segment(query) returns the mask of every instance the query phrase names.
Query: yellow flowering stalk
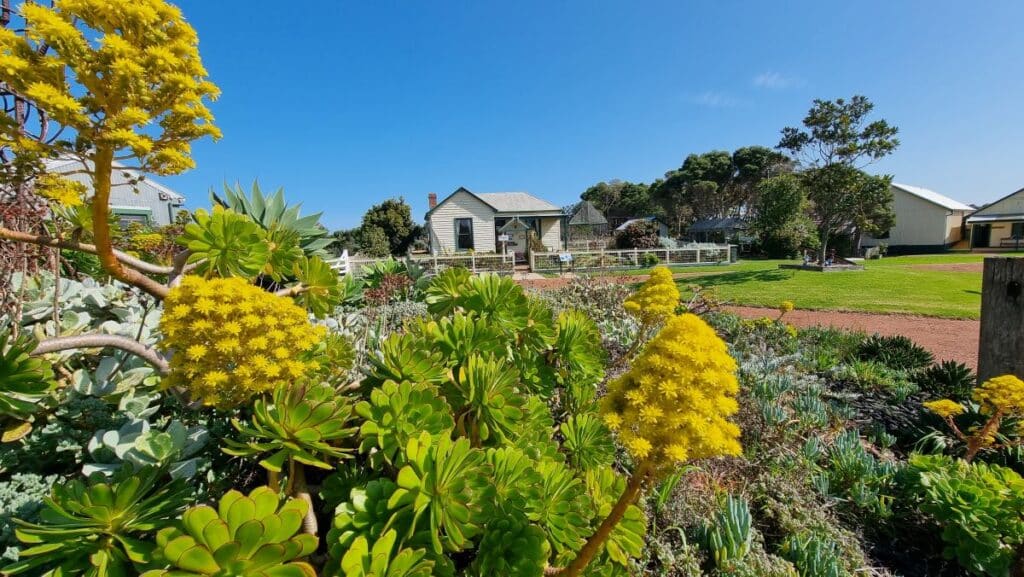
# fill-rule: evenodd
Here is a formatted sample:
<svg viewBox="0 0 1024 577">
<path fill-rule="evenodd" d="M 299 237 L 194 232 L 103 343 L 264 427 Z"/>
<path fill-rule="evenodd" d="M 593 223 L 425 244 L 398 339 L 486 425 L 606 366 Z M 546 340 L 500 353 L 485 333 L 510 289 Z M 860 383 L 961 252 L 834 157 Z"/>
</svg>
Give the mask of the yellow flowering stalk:
<svg viewBox="0 0 1024 577">
<path fill-rule="evenodd" d="M 794 310 L 795 306 L 793 302 L 788 300 L 784 300 L 779 304 L 778 309 L 780 313 L 777 320 L 781 320 L 786 314 Z"/>
<path fill-rule="evenodd" d="M 652 269 L 650 276 L 635 293 L 625 299 L 623 305 L 625 310 L 640 321 L 640 327 L 636 338 L 629 350 L 620 358 L 621 362 L 628 361 L 643 344 L 648 333 L 675 313 L 680 301 L 680 293 L 669 269 L 663 266 L 659 266 Z"/>
<path fill-rule="evenodd" d="M 627 372 L 609 384 L 607 395 L 601 400 L 600 411 L 603 418 L 637 463 L 625 490 L 609 515 L 580 551 L 576 559 L 558 575 L 565 577 L 574 577 L 582 572 L 639 494 L 645 481 L 666 473 L 688 460 L 740 454 L 739 427 L 727 419 L 738 411 L 736 397 L 739 387 L 735 373 L 737 366 L 725 343 L 707 323 L 692 313 L 671 317 Z"/>
<path fill-rule="evenodd" d="M 84 196 L 87 188 L 83 184 L 55 174 L 44 174 L 35 179 L 35 191 L 38 195 L 51 201 L 61 206 L 70 208 L 82 205 Z"/>
<path fill-rule="evenodd" d="M 923 403 L 925 408 L 942 417 L 958 439 L 967 444 L 967 450 L 964 457 L 965 461 L 970 462 L 982 448 L 998 448 L 995 435 L 1004 417 L 1024 415 L 1024 381 L 1013 375 L 1002 375 L 988 380 L 974 390 L 973 399 L 979 403 L 982 412 L 988 414 L 989 418 L 984 425 L 967 435 L 955 424 L 954 417 L 964 413 L 964 406 L 951 400 L 945 399 Z"/>
<path fill-rule="evenodd" d="M 164 0 L 62 0 L 58 2 L 23 2 L 18 11 L 24 22 L 24 35 L 7 28 L 0 29 L 0 80 L 13 94 L 20 94 L 74 134 L 74 144 L 48 143 L 45 151 L 79 160 L 92 185 L 93 236 L 101 265 L 111 276 L 160 298 L 166 296 L 167 288 L 138 270 L 124 265 L 115 255 L 108 213 L 115 159 L 131 159 L 139 171 L 171 176 L 192 168 L 191 142 L 203 137 L 220 137 L 207 103 L 219 95 L 200 59 L 196 32 L 184 19 L 179 9 Z M 11 147 L 15 155 L 39 153 L 37 145 L 27 145 L 18 123 L 0 124 L 0 137 Z M 74 202 L 66 189 L 54 200 Z M 12 238 L 11 232 L 0 228 L 0 238 Z"/>
<path fill-rule="evenodd" d="M 662 322 L 667 318 L 674 314 L 679 304 L 680 293 L 669 269 L 663 266 L 658 266 L 651 270 L 650 277 L 643 284 L 638 291 L 626 299 L 623 304 L 626 311 L 640 320 L 642 324 L 650 326 Z"/>
<path fill-rule="evenodd" d="M 315 362 L 302 360 L 302 355 L 319 344 L 324 337 L 325 329 L 311 324 L 305 311 L 290 299 L 272 294 L 239 278 L 207 279 L 189 275 L 167 295 L 160 327 L 164 337 L 160 347 L 173 352 L 170 362 L 170 374 L 166 381 L 168 386 L 183 387 L 205 404 L 225 408 L 243 403 L 254 395 L 297 380 L 318 367 Z"/>
</svg>

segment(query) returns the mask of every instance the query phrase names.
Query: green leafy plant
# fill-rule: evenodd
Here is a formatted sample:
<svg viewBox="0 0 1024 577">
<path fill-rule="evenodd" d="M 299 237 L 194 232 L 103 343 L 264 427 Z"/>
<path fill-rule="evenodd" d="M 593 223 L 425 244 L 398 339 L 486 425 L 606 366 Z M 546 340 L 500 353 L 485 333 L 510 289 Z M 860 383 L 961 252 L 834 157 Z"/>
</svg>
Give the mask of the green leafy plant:
<svg viewBox="0 0 1024 577">
<path fill-rule="evenodd" d="M 752 525 L 752 519 L 748 504 L 744 499 L 728 495 L 708 525 L 703 528 L 704 542 L 716 567 L 725 569 L 729 564 L 742 560 L 750 550 L 753 538 Z"/>
<path fill-rule="evenodd" d="M 1010 468 L 982 463 L 968 463 L 943 456 L 914 455 L 910 459 L 910 467 L 916 474 L 922 497 L 921 509 L 932 516 L 942 528 L 942 536 L 948 555 L 957 559 L 961 566 L 973 574 L 981 576 L 1007 575 L 1024 543 L 1024 520 L 1019 513 L 1024 507 L 1024 479 Z"/>
<path fill-rule="evenodd" d="M 931 365 L 934 359 L 931 353 L 908 338 L 902 335 L 892 336 L 881 336 L 876 334 L 866 339 L 859 345 L 857 353 L 862 360 L 875 360 L 894 370 L 915 371 Z"/>
<path fill-rule="evenodd" d="M 467 436 L 476 444 L 484 443 L 493 438 L 499 442 L 513 432 L 515 423 L 522 419 L 524 398 L 516 389 L 516 374 L 502 361 L 494 357 L 485 358 L 472 353 L 448 387 L 442 389 L 454 411 L 456 427 L 460 433 Z"/>
<path fill-rule="evenodd" d="M 544 531 L 519 514 L 496 518 L 488 523 L 482 536 L 472 570 L 474 575 L 485 577 L 500 575 L 514 577 L 533 577 L 543 574 L 549 554 L 549 546 Z"/>
<path fill-rule="evenodd" d="M 782 546 L 782 555 L 793 563 L 799 573 L 800 577 L 844 577 L 849 574 L 844 570 L 839 557 L 838 547 L 833 541 L 811 533 L 793 535 L 786 539 Z"/>
<path fill-rule="evenodd" d="M 969 400 L 976 381 L 976 376 L 968 366 L 961 362 L 946 360 L 931 366 L 919 373 L 914 380 L 921 390 L 936 398 L 948 398 L 960 401 Z"/>
<path fill-rule="evenodd" d="M 422 519 L 429 530 L 429 544 L 437 555 L 445 551 L 460 551 L 468 547 L 472 540 L 481 533 L 493 500 L 493 489 L 488 480 L 488 470 L 483 451 L 471 448 L 469 440 L 463 437 L 454 442 L 442 435 L 435 444 L 428 433 L 422 433 L 419 438 L 410 440 L 406 448 L 407 464 L 399 472 L 397 478 L 398 488 L 389 499 L 388 506 L 399 515 L 404 511 L 412 514 L 411 530 L 404 538 L 410 538 Z"/>
<path fill-rule="evenodd" d="M 248 196 L 239 183 L 232 187 L 225 183 L 222 197 L 211 191 L 211 202 L 248 217 L 269 233 L 284 231 L 294 236 L 299 246 L 307 256 L 327 257 L 325 249 L 335 242 L 329 235 L 328 230 L 319 224 L 321 213 L 300 217 L 301 204 L 288 205 L 285 201 L 283 189 L 279 188 L 273 195 L 265 195 L 255 181 L 251 188 L 251 192 Z"/>
<path fill-rule="evenodd" d="M 548 460 L 539 463 L 537 467 L 543 480 L 542 487 L 541 509 L 531 514 L 531 519 L 539 522 L 544 529 L 552 549 L 561 560 L 572 559 L 572 554 L 580 549 L 591 532 L 590 519 L 593 514 L 593 505 L 587 495 L 584 482 L 562 463 Z"/>
<path fill-rule="evenodd" d="M 397 535 L 396 530 L 389 530 L 370 546 L 366 537 L 362 536 L 356 538 L 352 545 L 345 554 L 341 561 L 342 574 L 346 577 L 431 577 L 435 562 L 425 558 L 426 553 L 425 549 L 402 549 L 394 551 Z"/>
<path fill-rule="evenodd" d="M 39 408 L 40 403 L 48 397 L 56 386 L 51 366 L 43 360 L 29 356 L 37 345 L 34 339 L 24 334 L 13 339 L 9 331 L 0 330 L 0 416 L 11 418 L 20 422 L 13 428 L 5 431 L 3 441 L 8 442 L 26 434 L 32 427 L 26 423 Z"/>
<path fill-rule="evenodd" d="M 291 499 L 281 505 L 277 493 L 266 487 L 258 487 L 247 495 L 231 490 L 221 498 L 217 509 L 204 505 L 191 508 L 183 514 L 180 525 L 163 529 L 157 535 L 156 542 L 158 549 L 155 560 L 168 568 L 146 571 L 144 577 L 220 575 L 302 577 L 317 577 L 313 567 L 300 559 L 309 555 L 317 548 L 318 541 L 315 535 L 297 534 L 308 511 L 305 501 Z"/>
<path fill-rule="evenodd" d="M 355 449 L 346 445 L 359 428 L 352 426 L 353 406 L 346 397 L 337 395 L 333 388 L 322 385 L 303 385 L 275 389 L 271 400 L 260 398 L 254 402 L 251 424 L 245 424 L 233 418 L 232 423 L 241 435 L 243 441 L 225 440 L 227 446 L 222 450 L 231 455 L 251 457 L 268 455 L 260 460 L 260 466 L 274 473 L 281 472 L 285 464 L 292 461 L 324 469 L 334 469 L 332 462 L 349 458 Z"/>
<path fill-rule="evenodd" d="M 612 463 L 615 453 L 615 449 L 611 433 L 597 415 L 592 413 L 583 413 L 570 416 L 561 426 L 560 430 L 565 439 L 563 446 L 567 453 L 569 462 L 575 467 L 582 470 L 586 470 L 608 465 Z"/>
<path fill-rule="evenodd" d="M 96 472 L 111 474 L 127 464 L 133 467 L 165 467 L 172 479 L 189 479 L 198 472 L 200 458 L 193 456 L 207 444 L 209 433 L 204 427 L 186 427 L 179 421 L 175 420 L 168 424 L 165 430 L 153 429 L 147 420 L 132 420 L 116 430 L 99 430 L 90 441 L 87 448 L 94 462 L 83 466 L 83 472 L 87 477 Z"/>
<path fill-rule="evenodd" d="M 195 265 L 197 274 L 208 276 L 238 276 L 251 279 L 262 273 L 270 255 L 265 232 L 247 216 L 217 206 L 212 214 L 200 209 L 193 214 L 194 222 L 187 224 L 182 235 L 177 241 L 190 251 L 188 262 Z"/>
<path fill-rule="evenodd" d="M 318 256 L 300 258 L 294 261 L 292 272 L 298 282 L 297 286 L 302 288 L 296 297 L 297 302 L 319 318 L 323 318 L 333 311 L 342 301 L 343 295 L 337 271 Z"/>
<path fill-rule="evenodd" d="M 138 471 L 124 469 L 109 480 L 98 473 L 85 482 L 75 480 L 54 486 L 51 496 L 45 500 L 38 524 L 15 520 L 17 538 L 30 547 L 20 550 L 20 561 L 3 568 L 5 574 L 14 575 L 26 573 L 60 575 L 88 574 L 100 577 L 129 575 L 133 566 L 144 566 L 152 561 L 153 546 L 144 540 L 145 536 L 170 525 L 185 506 L 188 490 L 181 480 L 165 484 L 163 471 L 148 467 Z"/>
<path fill-rule="evenodd" d="M 354 410 L 363 420 L 360 430 L 361 443 L 360 448 L 363 452 L 378 454 L 388 463 L 399 464 L 398 457 L 404 457 L 403 450 L 411 439 L 417 438 L 425 431 L 434 437 L 452 429 L 454 425 L 449 408 L 435 387 L 427 384 L 415 385 L 406 381 L 400 384 L 391 381 L 386 382 L 370 391 L 369 401 L 359 401 Z"/>
</svg>

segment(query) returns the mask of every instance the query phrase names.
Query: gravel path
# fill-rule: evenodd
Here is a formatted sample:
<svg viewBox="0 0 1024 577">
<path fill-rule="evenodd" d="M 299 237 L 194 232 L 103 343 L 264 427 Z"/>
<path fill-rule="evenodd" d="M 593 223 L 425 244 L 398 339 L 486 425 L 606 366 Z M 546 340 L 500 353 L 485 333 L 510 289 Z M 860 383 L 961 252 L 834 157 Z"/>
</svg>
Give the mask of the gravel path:
<svg viewBox="0 0 1024 577">
<path fill-rule="evenodd" d="M 976 370 L 978 358 L 980 324 L 979 320 L 959 320 L 907 315 L 801 310 L 795 310 L 785 315 L 785 321 L 798 327 L 805 327 L 822 325 L 885 335 L 905 335 L 933 353 L 937 360 L 957 360 Z M 747 318 L 770 317 L 775 318 L 778 314 L 776 309 L 734 306 L 729 306 L 725 309 Z"/>
</svg>

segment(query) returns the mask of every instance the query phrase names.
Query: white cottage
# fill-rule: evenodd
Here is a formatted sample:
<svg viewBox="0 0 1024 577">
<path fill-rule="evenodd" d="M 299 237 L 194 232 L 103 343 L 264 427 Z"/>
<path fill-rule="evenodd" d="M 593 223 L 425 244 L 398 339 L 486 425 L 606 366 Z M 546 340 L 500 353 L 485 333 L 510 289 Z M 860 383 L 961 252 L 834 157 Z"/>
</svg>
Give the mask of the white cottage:
<svg viewBox="0 0 1024 577">
<path fill-rule="evenodd" d="M 501 253 L 504 249 L 522 259 L 530 250 L 530 237 L 537 239 L 547 252 L 562 250 L 564 246 L 562 230 L 564 217 L 562 209 L 548 202 L 524 192 L 475 193 L 461 187 L 439 202 L 435 193 L 429 194 L 429 208 L 425 218 L 428 231 L 431 253 L 440 255 L 472 251 L 479 253 Z M 533 246 L 539 250 L 539 245 L 535 242 Z"/>
<path fill-rule="evenodd" d="M 875 238 L 866 236 L 862 240 L 862 245 L 868 247 L 886 244 L 890 253 L 898 254 L 940 252 L 949 248 L 964 238 L 963 229 L 965 217 L 974 211 L 973 207 L 925 188 L 896 183 L 892 183 L 891 188 L 893 195 L 893 210 L 895 214 L 895 224 L 886 235 Z"/>
</svg>

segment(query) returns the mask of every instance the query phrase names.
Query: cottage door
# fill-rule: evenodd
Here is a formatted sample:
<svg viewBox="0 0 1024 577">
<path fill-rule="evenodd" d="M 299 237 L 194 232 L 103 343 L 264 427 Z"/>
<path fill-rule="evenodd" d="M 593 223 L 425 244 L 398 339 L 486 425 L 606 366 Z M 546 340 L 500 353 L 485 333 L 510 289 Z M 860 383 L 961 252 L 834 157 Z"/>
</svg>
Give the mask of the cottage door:
<svg viewBox="0 0 1024 577">
<path fill-rule="evenodd" d="M 971 244 L 972 248 L 986 248 L 990 246 L 991 228 L 991 224 L 976 224 L 972 227 Z"/>
</svg>

